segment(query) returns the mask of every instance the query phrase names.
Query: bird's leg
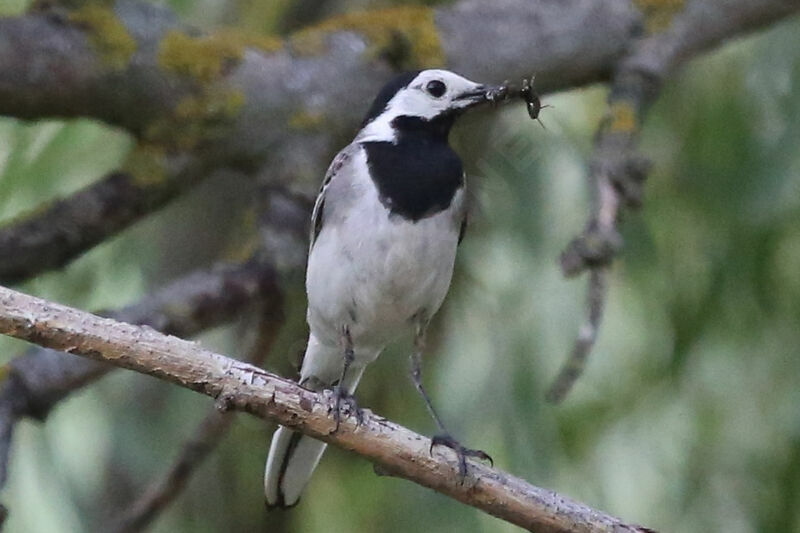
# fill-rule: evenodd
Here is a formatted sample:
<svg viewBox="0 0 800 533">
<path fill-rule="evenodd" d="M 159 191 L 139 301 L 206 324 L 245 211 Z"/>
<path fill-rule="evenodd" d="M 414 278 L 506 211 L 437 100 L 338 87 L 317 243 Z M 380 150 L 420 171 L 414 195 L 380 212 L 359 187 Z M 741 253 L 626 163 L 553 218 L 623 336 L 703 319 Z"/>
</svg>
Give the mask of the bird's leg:
<svg viewBox="0 0 800 533">
<path fill-rule="evenodd" d="M 354 352 L 352 339 L 350 333 L 349 328 L 345 326 L 342 333 L 342 343 L 344 354 L 343 366 L 341 376 L 338 382 L 333 388 L 335 401 L 334 418 L 336 424 L 334 432 L 338 431 L 341 418 L 341 413 L 340 409 L 342 402 L 346 403 L 349 408 L 349 413 L 355 413 L 358 426 L 363 422 L 363 413 L 357 405 L 354 397 L 350 395 L 344 384 L 347 373 L 355 357 Z"/>
<path fill-rule="evenodd" d="M 422 397 L 429 412 L 436 424 L 440 433 L 448 434 L 441 419 L 434 408 L 422 382 L 422 355 L 425 345 L 425 336 L 426 324 L 418 326 L 414 340 L 414 348 L 411 357 L 411 376 L 414 384 L 419 393 Z"/>
<path fill-rule="evenodd" d="M 411 375 L 413 383 L 424 401 L 429 412 L 437 425 L 439 433 L 432 438 L 430 450 L 431 454 L 434 446 L 443 445 L 455 451 L 458 457 L 460 478 L 463 482 L 466 476 L 466 457 L 472 457 L 489 461 L 493 466 L 493 459 L 483 451 L 465 448 L 448 432 L 439 416 L 434 408 L 422 382 L 422 356 L 425 345 L 425 335 L 428 321 L 420 321 L 417 327 L 411 359 Z"/>
</svg>

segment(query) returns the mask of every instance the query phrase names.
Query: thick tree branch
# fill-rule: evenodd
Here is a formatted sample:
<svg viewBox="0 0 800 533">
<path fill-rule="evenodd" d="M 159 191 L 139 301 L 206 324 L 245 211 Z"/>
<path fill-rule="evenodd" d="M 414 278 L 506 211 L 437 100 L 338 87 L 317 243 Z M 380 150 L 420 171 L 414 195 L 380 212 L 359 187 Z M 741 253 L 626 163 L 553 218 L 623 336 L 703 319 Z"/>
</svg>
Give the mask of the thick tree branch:
<svg viewBox="0 0 800 533">
<path fill-rule="evenodd" d="M 258 211 L 259 215 L 258 226 L 260 246 L 266 255 L 273 259 L 276 268 L 280 273 L 289 275 L 303 271 L 307 260 L 310 220 L 313 207 L 313 198 L 291 193 L 283 188 L 264 185 L 258 195 Z"/>
<path fill-rule="evenodd" d="M 272 180 L 290 177 L 301 189 L 315 187 L 324 168 L 324 159 L 337 145 L 336 139 L 353 131 L 366 102 L 392 69 L 443 65 L 484 82 L 518 78 L 537 72 L 537 87 L 545 92 L 607 79 L 649 20 L 630 0 L 559 2 L 544 0 L 463 0 L 440 8 L 412 7 L 339 16 L 296 33 L 285 40 L 252 37 L 228 31 L 204 35 L 183 28 L 169 11 L 132 0 L 117 0 L 111 9 L 91 2 L 72 10 L 35 12 L 19 17 L 0 19 L 0 113 L 23 118 L 90 116 L 130 130 L 149 146 L 170 154 L 177 150 L 198 154 L 206 170 L 226 165 L 251 170 L 270 164 Z M 14 281 L 63 264 L 163 204 L 180 191 L 169 185 L 125 203 L 107 225 L 81 219 L 53 220 L 51 209 L 0 232 L 0 280 Z M 753 30 L 797 11 L 798 0 L 690 0 L 672 25 L 675 40 L 655 44 L 650 54 L 659 71 L 661 61 L 670 66 L 736 35 Z M 33 231 L 42 227 L 76 228 L 72 231 Z M 193 182 L 205 172 L 191 172 Z M 78 204 L 77 199 L 66 199 L 65 205 Z"/>
<path fill-rule="evenodd" d="M 486 82 L 520 78 L 537 72 L 537 86 L 543 93 L 607 79 L 653 15 L 643 13 L 631 0 L 599 0 L 568 2 L 541 0 L 463 0 L 437 8 L 409 8 L 348 14 L 295 33 L 283 42 L 232 33 L 201 35 L 181 27 L 170 12 L 135 0 L 117 0 L 112 11 L 78 9 L 65 17 L 39 12 L 0 20 L 0 113 L 25 118 L 92 116 L 149 138 L 163 136 L 164 117 L 186 121 L 211 119 L 194 103 L 215 103 L 217 152 L 223 158 L 248 157 L 261 161 L 287 131 L 326 128 L 349 133 L 390 68 L 408 68 L 441 65 Z M 680 62 L 727 39 L 761 27 L 798 11 L 798 0 L 686 0 L 682 14 L 675 15 L 672 32 L 683 41 L 657 53 L 668 63 Z M 297 112 L 318 113 L 313 126 Z"/>
<path fill-rule="evenodd" d="M 625 524 L 617 519 L 552 492 L 538 488 L 508 474 L 471 461 L 467 479 L 460 483 L 456 458 L 449 449 L 430 454 L 430 440 L 367 411 L 361 425 L 348 418 L 334 434 L 335 423 L 329 413 L 333 403 L 332 396 L 319 394 L 303 389 L 296 384 L 248 364 L 236 361 L 200 348 L 197 344 L 161 334 L 151 330 L 99 317 L 0 287 L 0 332 L 50 348 L 81 355 L 147 374 L 205 394 L 232 408 L 280 423 L 363 456 L 387 472 L 408 479 L 537 533 L 562 532 L 646 532 L 646 528 Z"/>
<path fill-rule="evenodd" d="M 0 20 L 0 113 L 25 118 L 90 116 L 123 128 L 139 137 L 150 160 L 134 157 L 135 168 L 108 178 L 74 196 L 0 229 L 0 283 L 13 283 L 65 264 L 86 250 L 153 211 L 205 175 L 198 167 L 234 166 L 250 170 L 263 167 L 274 152 L 282 155 L 272 161 L 271 177 L 290 176 L 296 183 L 316 184 L 338 136 L 351 132 L 366 102 L 393 69 L 445 64 L 474 76 L 499 79 L 535 69 L 543 86 L 556 88 L 601 78 L 621 51 L 639 16 L 622 0 L 592 6 L 575 4 L 568 8 L 540 3 L 540 11 L 531 11 L 528 3 L 506 0 L 490 7 L 472 0 L 437 10 L 421 7 L 338 17 L 293 35 L 285 41 L 248 36 L 229 31 L 203 35 L 184 28 L 169 11 L 131 0 L 118 0 L 111 9 L 92 3 L 77 3 Z M 463 42 L 463 30 L 470 22 L 507 53 L 502 70 L 487 49 L 477 54 Z M 594 17 L 604 21 L 604 28 L 584 37 L 579 54 L 574 41 L 559 32 L 537 32 L 543 24 L 569 25 L 572 32 Z M 175 151 L 199 154 L 191 171 L 177 176 L 157 159 Z M 581 58 L 580 64 L 560 71 L 568 58 Z M 538 51 L 535 59 L 527 58 L 529 49 Z M 375 61 L 389 54 L 391 61 Z M 398 55 L 394 49 L 411 51 Z"/>
<path fill-rule="evenodd" d="M 363 112 L 363 102 L 371 98 L 391 67 L 410 68 L 441 64 L 485 81 L 520 78 L 535 69 L 539 86 L 547 91 L 605 79 L 643 21 L 640 12 L 627 0 L 556 2 L 541 0 L 502 0 L 490 4 L 477 0 L 464 0 L 435 9 L 423 7 L 359 13 L 332 18 L 314 27 L 297 32 L 284 41 L 260 39 L 231 32 L 203 35 L 185 30 L 170 12 L 134 0 L 117 0 L 113 12 L 81 8 L 65 16 L 36 12 L 0 21 L 0 113 L 24 118 L 92 116 L 144 136 L 161 117 L 170 116 L 184 97 L 195 97 L 210 86 L 242 91 L 244 108 L 232 110 L 241 127 L 263 134 L 261 141 L 238 139 L 239 151 L 262 155 L 284 130 L 295 111 L 312 111 L 342 119 L 341 130 L 350 130 Z M 100 19 L 114 28 L 100 28 Z"/>
<path fill-rule="evenodd" d="M 249 306 L 259 301 L 273 309 L 282 308 L 282 298 L 274 272 L 267 261 L 254 260 L 245 264 L 217 266 L 210 270 L 195 272 L 146 297 L 136 304 L 107 314 L 117 320 L 135 324 L 142 324 L 166 333 L 188 337 L 215 325 L 229 321 Z M 55 404 L 73 391 L 103 376 L 115 367 L 102 362 L 67 356 L 47 349 L 35 348 L 4 366 L 0 389 L 0 487 L 5 483 L 10 442 L 14 425 L 19 418 L 27 416 L 43 419 Z"/>
</svg>

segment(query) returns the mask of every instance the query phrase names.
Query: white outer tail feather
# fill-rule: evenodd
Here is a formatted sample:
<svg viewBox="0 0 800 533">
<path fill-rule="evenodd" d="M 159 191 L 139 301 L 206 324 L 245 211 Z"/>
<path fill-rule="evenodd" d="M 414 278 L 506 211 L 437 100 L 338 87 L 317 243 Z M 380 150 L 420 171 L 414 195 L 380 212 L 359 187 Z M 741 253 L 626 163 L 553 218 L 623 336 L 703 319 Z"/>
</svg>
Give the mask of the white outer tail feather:
<svg viewBox="0 0 800 533">
<path fill-rule="evenodd" d="M 297 503 L 305 486 L 310 479 L 327 445 L 324 443 L 281 426 L 276 431 L 272 440 L 267 461 L 264 483 L 266 500 L 268 506 L 291 507 Z"/>
<path fill-rule="evenodd" d="M 310 479 L 327 445 L 323 442 L 281 426 L 276 431 L 273 436 L 265 469 L 264 486 L 267 507 L 290 507 L 298 503 L 303 490 Z M 301 371 L 300 382 L 312 382 L 329 387 L 339 379 L 344 358 L 341 349 L 324 347 L 311 335 Z M 344 386 L 349 394 L 353 393 L 364 371 L 365 364 L 359 364 L 358 358 L 349 369 Z"/>
</svg>

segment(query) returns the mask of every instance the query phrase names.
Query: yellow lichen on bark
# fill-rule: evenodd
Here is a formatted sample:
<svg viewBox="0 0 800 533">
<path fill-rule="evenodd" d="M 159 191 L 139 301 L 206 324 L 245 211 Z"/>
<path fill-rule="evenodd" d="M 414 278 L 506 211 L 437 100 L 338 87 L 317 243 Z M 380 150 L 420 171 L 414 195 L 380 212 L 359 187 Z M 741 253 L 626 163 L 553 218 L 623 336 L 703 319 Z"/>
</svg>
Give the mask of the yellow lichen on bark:
<svg viewBox="0 0 800 533">
<path fill-rule="evenodd" d="M 300 131 L 305 131 L 309 132 L 314 131 L 319 131 L 323 129 L 326 122 L 326 117 L 324 113 L 318 112 L 312 112 L 303 110 L 295 113 L 290 116 L 288 122 L 288 127 L 293 130 Z"/>
<path fill-rule="evenodd" d="M 236 119 L 246 103 L 246 96 L 241 90 L 224 87 L 205 87 L 197 93 L 185 96 L 177 103 L 171 114 L 155 121 L 146 128 L 143 137 L 149 142 L 164 146 L 186 150 L 193 149 L 203 142 L 223 134 L 228 125 Z"/>
<path fill-rule="evenodd" d="M 339 31 L 351 31 L 363 35 L 370 43 L 369 55 L 377 57 L 395 49 L 400 44 L 405 46 L 404 53 L 405 57 L 401 58 L 403 66 L 420 68 L 440 66 L 446 62 L 434 18 L 434 11 L 430 8 L 422 6 L 402 6 L 391 8 L 348 13 L 328 19 L 314 26 L 298 31 L 291 37 L 290 41 L 295 51 L 305 55 L 318 55 L 324 53 L 327 35 Z"/>
<path fill-rule="evenodd" d="M 685 0 L 634 0 L 634 2 L 644 14 L 647 33 L 653 34 L 665 30 L 671 25 L 673 17 L 685 8 Z"/>
<path fill-rule="evenodd" d="M 175 110 L 175 117 L 179 120 L 187 121 L 222 120 L 236 117 L 245 103 L 245 95 L 239 90 L 215 91 L 211 90 L 202 95 L 186 97 L 179 102 Z"/>
<path fill-rule="evenodd" d="M 122 167 L 123 171 L 129 173 L 133 178 L 135 184 L 141 187 L 146 187 L 156 185 L 162 183 L 166 180 L 168 175 L 165 161 L 166 153 L 164 149 L 158 146 L 150 144 L 139 143 L 128 156 Z"/>
<path fill-rule="evenodd" d="M 217 39 L 214 35 L 208 36 L 194 37 L 178 30 L 171 30 L 163 38 L 158 51 L 158 63 L 160 67 L 168 71 L 191 77 L 203 82 L 207 82 L 219 77 L 227 65 L 240 61 L 243 54 L 242 48 L 236 44 L 226 39 Z"/>
<path fill-rule="evenodd" d="M 227 240 L 226 245 L 222 251 L 221 257 L 227 261 L 244 263 L 255 255 L 260 244 L 259 227 L 259 215 L 256 209 L 251 207 L 243 210 L 236 216 L 236 231 L 232 234 L 231 238 Z"/>
<path fill-rule="evenodd" d="M 137 49 L 137 43 L 111 8 L 97 3 L 91 3 L 69 12 L 69 21 L 86 28 L 89 41 L 98 52 L 104 62 L 114 69 L 119 70 L 126 68 Z"/>
<path fill-rule="evenodd" d="M 629 133 L 635 130 L 637 123 L 636 111 L 633 105 L 627 102 L 621 101 L 617 101 L 612 104 L 610 109 L 609 122 L 608 128 L 611 133 Z"/>
<path fill-rule="evenodd" d="M 246 48 L 252 48 L 267 52 L 271 52 L 280 49 L 283 43 L 280 39 L 268 36 L 253 35 L 231 30 L 215 32 L 209 35 L 193 36 L 178 30 L 170 30 L 163 38 L 158 51 L 158 65 L 165 70 L 194 78 L 203 83 L 212 81 L 220 77 L 226 69 L 235 65 L 242 59 Z"/>
</svg>

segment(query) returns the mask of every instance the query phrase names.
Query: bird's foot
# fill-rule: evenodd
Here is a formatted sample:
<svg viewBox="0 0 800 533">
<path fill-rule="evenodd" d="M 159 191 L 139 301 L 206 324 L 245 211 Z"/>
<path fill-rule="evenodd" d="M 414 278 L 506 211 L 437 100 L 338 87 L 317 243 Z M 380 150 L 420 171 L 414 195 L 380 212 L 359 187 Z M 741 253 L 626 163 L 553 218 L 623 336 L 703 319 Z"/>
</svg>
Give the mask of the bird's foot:
<svg viewBox="0 0 800 533">
<path fill-rule="evenodd" d="M 459 443 L 455 438 L 448 434 L 434 436 L 431 442 L 430 451 L 431 455 L 434 447 L 439 445 L 447 447 L 453 450 L 457 454 L 458 460 L 459 474 L 462 485 L 466 477 L 467 469 L 466 457 L 472 457 L 484 461 L 488 461 L 493 467 L 493 460 L 488 454 L 480 450 L 466 448 Z"/>
<path fill-rule="evenodd" d="M 336 425 L 333 434 L 339 430 L 343 406 L 348 417 L 354 415 L 356 418 L 356 423 L 358 427 L 363 423 L 364 415 L 360 407 L 358 406 L 354 396 L 347 393 L 345 389 L 338 385 L 333 388 L 334 396 L 334 405 L 333 414 Z"/>
</svg>

